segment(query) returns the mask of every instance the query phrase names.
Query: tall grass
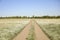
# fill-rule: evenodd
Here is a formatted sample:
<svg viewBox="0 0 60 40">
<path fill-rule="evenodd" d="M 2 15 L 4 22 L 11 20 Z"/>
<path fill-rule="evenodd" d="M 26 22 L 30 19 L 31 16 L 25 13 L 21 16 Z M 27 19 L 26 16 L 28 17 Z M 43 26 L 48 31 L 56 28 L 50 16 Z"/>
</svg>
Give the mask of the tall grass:
<svg viewBox="0 0 60 40">
<path fill-rule="evenodd" d="M 18 33 L 22 31 L 26 24 L 27 26 L 28 22 L 29 21 L 22 21 L 24 22 L 16 23 L 11 22 L 13 23 L 0 23 L 0 40 L 12 40 Z M 4 25 L 4 26 L 3 27 L 3 25 Z M 5 25 L 6 25 L 6 26 L 5 27 Z"/>
<path fill-rule="evenodd" d="M 41 23 L 39 22 L 41 21 L 37 22 L 38 23 L 40 27 L 48 37 L 52 40 L 60 40 L 60 24 L 56 23 Z"/>
</svg>

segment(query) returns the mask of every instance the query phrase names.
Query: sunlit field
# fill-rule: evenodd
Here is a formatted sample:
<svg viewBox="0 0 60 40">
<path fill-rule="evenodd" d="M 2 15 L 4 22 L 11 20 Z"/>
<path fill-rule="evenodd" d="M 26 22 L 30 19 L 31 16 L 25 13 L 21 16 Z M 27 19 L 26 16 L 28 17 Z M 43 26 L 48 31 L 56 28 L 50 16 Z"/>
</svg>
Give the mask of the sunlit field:
<svg viewBox="0 0 60 40">
<path fill-rule="evenodd" d="M 43 40 L 45 39 L 46 40 L 60 40 L 60 19 L 0 19 L 0 40 L 21 40 L 19 39 L 24 40 L 41 40 L 39 39 Z"/>
<path fill-rule="evenodd" d="M 12 40 L 16 35 L 22 31 L 29 22 L 29 20 L 25 19 L 0 19 L 0 40 Z"/>
<path fill-rule="evenodd" d="M 51 40 L 60 40 L 60 19 L 37 19 L 39 20 L 36 19 L 37 22 L 42 30 L 50 39 Z"/>
</svg>

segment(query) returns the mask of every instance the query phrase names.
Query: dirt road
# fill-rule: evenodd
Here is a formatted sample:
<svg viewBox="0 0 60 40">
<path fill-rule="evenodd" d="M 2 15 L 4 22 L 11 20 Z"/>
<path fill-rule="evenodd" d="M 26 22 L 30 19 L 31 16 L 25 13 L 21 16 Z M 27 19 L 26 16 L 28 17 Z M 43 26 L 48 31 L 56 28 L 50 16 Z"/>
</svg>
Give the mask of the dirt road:
<svg viewBox="0 0 60 40">
<path fill-rule="evenodd" d="M 25 27 L 23 31 L 14 38 L 13 40 L 26 40 L 27 37 L 29 33 L 29 29 L 31 28 L 31 24 L 33 24 L 35 29 L 34 32 L 35 30 L 35 37 L 36 35 L 35 40 L 50 40 L 44 33 L 38 25 L 39 24 L 35 24 L 37 23 L 33 20 L 31 20 L 29 24 Z"/>
</svg>

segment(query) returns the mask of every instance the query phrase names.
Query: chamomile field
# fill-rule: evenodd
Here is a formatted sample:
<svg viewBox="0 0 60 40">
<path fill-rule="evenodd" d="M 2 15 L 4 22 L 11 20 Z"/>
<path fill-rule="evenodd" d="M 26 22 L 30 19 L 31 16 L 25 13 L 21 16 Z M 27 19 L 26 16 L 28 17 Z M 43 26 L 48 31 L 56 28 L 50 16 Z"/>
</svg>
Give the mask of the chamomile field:
<svg viewBox="0 0 60 40">
<path fill-rule="evenodd" d="M 36 20 L 38 24 L 42 30 L 50 39 L 51 40 L 60 40 L 60 19 L 40 19 Z"/>
<path fill-rule="evenodd" d="M 29 20 L 23 19 L 0 19 L 0 40 L 12 40 L 16 35 L 22 31 L 29 22 Z"/>
<path fill-rule="evenodd" d="M 60 19 L 0 19 L 0 40 L 60 40 Z"/>
<path fill-rule="evenodd" d="M 60 40 L 60 0 L 0 0 L 0 40 Z"/>
</svg>

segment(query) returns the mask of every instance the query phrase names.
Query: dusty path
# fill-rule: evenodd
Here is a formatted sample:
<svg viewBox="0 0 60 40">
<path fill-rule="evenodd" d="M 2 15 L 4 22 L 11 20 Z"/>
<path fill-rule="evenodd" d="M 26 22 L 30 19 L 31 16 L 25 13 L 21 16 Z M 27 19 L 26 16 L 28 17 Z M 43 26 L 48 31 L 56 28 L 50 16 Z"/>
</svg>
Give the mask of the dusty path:
<svg viewBox="0 0 60 40">
<path fill-rule="evenodd" d="M 35 33 L 36 37 L 35 40 L 50 40 L 44 33 L 38 25 L 38 23 L 37 25 L 35 21 L 33 21 L 33 22 L 35 29 Z"/>
<path fill-rule="evenodd" d="M 27 37 L 29 33 L 29 30 L 31 26 L 31 21 L 24 29 L 23 31 L 16 36 L 13 40 L 26 40 Z"/>
<path fill-rule="evenodd" d="M 31 24 L 33 24 L 35 29 L 35 40 L 50 40 L 44 33 L 38 25 L 39 24 L 35 24 L 37 23 L 33 20 L 31 20 L 29 24 L 25 27 L 23 31 L 14 38 L 13 40 L 26 40 L 27 37 L 29 33 L 29 29 L 31 28 Z"/>
</svg>

